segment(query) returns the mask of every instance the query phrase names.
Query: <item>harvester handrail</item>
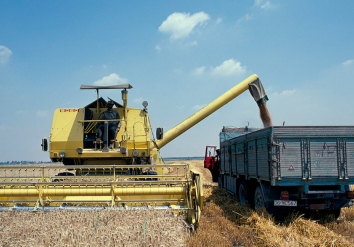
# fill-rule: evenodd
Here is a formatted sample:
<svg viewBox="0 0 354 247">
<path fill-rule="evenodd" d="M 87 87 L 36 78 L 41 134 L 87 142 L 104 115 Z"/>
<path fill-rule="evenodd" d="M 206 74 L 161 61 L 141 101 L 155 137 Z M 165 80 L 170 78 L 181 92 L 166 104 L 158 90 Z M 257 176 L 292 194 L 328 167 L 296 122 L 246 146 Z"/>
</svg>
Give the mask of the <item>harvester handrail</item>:
<svg viewBox="0 0 354 247">
<path fill-rule="evenodd" d="M 118 180 L 123 178 L 126 179 L 159 179 L 157 178 L 163 179 L 176 178 L 180 179 L 181 178 L 185 178 L 186 176 L 182 174 L 183 175 L 133 175 L 135 176 L 129 175 L 123 175 L 125 176 L 115 175 L 115 177 L 112 173 L 112 175 L 92 176 L 85 176 L 87 175 L 79 176 L 59 176 L 61 177 L 55 176 L 44 176 L 44 178 L 39 176 L 35 177 L 32 176 L 28 177 L 0 177 L 1 180 L 18 180 L 16 181 L 25 180 L 41 180 L 46 181 L 44 180 L 52 179 L 56 180 L 59 179 L 64 180 L 62 179 L 71 180 L 77 180 L 82 179 L 80 180 L 89 179 L 100 179 L 105 178 L 110 179 L 114 179 L 118 181 L 124 181 L 122 180 Z M 19 184 L 19 182 L 15 182 L 13 183 Z M 173 181 L 177 181 L 179 180 L 175 180 Z"/>
<path fill-rule="evenodd" d="M 132 168 L 130 169 L 137 168 L 151 168 L 156 167 L 156 168 L 160 167 L 168 169 L 168 167 L 184 167 L 189 165 L 187 164 L 146 164 L 142 165 L 75 165 L 55 166 L 20 166 L 22 165 L 14 166 L 1 166 L 0 169 L 6 169 L 23 168 L 27 169 L 32 168 L 64 168 L 69 170 L 70 169 L 77 168 L 81 169 L 86 168 L 95 168 L 99 169 L 108 168 L 118 168 L 116 169 L 125 168 Z"/>
<path fill-rule="evenodd" d="M 92 122 L 104 122 L 108 121 L 106 122 L 117 121 L 127 121 L 127 119 L 115 119 L 107 120 L 103 119 L 105 120 L 80 120 L 76 121 L 79 123 Z"/>
<path fill-rule="evenodd" d="M 186 179 L 184 180 L 167 180 L 161 181 L 157 180 L 139 181 L 105 181 L 91 182 L 87 181 L 83 182 L 68 181 L 54 182 L 0 182 L 0 186 L 3 185 L 59 185 L 57 186 L 66 185 L 99 185 L 101 186 L 121 184 L 157 184 L 161 186 L 164 186 L 172 183 L 173 184 L 177 184 L 188 183 L 192 182 L 192 179 Z"/>
<path fill-rule="evenodd" d="M 136 121 L 135 123 L 134 121 L 132 128 L 133 126 L 133 140 L 134 150 L 136 149 L 136 145 L 140 145 L 135 143 L 137 142 L 135 141 L 137 136 L 143 136 L 147 137 L 145 138 L 146 140 L 144 141 L 147 141 L 148 137 L 148 133 L 147 135 L 148 132 L 145 131 L 145 135 L 135 135 L 135 125 L 140 123 L 141 124 L 142 124 L 144 128 L 144 123 L 141 121 Z"/>
<path fill-rule="evenodd" d="M 123 178 L 151 178 L 180 177 L 184 177 L 186 176 L 182 174 L 180 175 L 176 174 L 172 175 L 125 175 L 117 174 L 114 176 Z M 111 176 L 106 174 L 98 175 L 90 175 L 84 174 L 86 175 L 81 175 L 69 176 L 71 175 L 65 176 L 60 176 L 61 180 L 63 178 L 77 179 L 78 178 L 105 178 L 103 177 L 109 178 L 113 176 L 113 174 L 111 174 Z M 0 176 L 1 179 L 34 179 L 43 178 L 43 176 L 24 176 L 26 177 L 20 176 L 8 176 L 4 177 Z M 44 178 L 58 178 L 58 176 L 54 175 L 46 175 L 48 176 L 44 176 Z"/>
</svg>

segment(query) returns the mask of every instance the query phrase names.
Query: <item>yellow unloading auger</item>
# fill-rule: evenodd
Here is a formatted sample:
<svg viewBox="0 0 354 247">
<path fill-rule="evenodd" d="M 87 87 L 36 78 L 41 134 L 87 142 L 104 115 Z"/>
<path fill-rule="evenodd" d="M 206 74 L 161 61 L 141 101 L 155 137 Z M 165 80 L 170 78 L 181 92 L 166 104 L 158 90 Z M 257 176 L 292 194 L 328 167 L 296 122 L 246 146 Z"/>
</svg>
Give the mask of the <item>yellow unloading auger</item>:
<svg viewBox="0 0 354 247">
<path fill-rule="evenodd" d="M 128 84 L 109 86 L 92 86 L 82 85 L 80 89 L 93 89 L 97 91 L 97 99 L 83 108 L 57 109 L 54 114 L 51 134 L 49 138 L 50 157 L 53 162 L 63 162 L 64 166 L 60 164 L 49 166 L 23 166 L 19 167 L 9 166 L 3 166 L 0 170 L 0 210 L 41 210 L 48 211 L 60 209 L 65 210 L 77 210 L 110 208 L 120 210 L 140 208 L 168 209 L 172 210 L 177 214 L 183 214 L 190 223 L 198 223 L 203 204 L 203 191 L 201 174 L 189 168 L 189 164 L 163 164 L 159 156 L 159 149 L 187 130 L 248 89 L 257 102 L 267 98 L 261 83 L 256 75 L 252 75 L 172 129 L 164 134 L 161 128 L 157 128 L 157 139 L 152 139 L 151 127 L 145 102 L 144 109 L 127 108 L 127 90 L 133 87 Z M 98 96 L 101 89 L 122 89 L 123 106 L 114 101 L 117 110 L 120 116 L 121 127 L 111 148 L 105 143 L 97 141 L 97 130 L 95 126 L 100 120 L 101 115 L 106 109 L 106 101 Z M 48 146 L 48 139 L 42 139 L 42 149 L 47 152 Z"/>
</svg>

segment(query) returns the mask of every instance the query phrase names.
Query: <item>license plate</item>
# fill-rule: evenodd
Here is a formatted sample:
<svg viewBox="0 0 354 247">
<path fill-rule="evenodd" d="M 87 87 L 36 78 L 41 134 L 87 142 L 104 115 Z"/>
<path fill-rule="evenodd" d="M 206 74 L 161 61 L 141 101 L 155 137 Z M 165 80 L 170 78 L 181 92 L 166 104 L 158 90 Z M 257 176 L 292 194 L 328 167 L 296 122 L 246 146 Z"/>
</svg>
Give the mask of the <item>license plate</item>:
<svg viewBox="0 0 354 247">
<path fill-rule="evenodd" d="M 296 207 L 297 205 L 297 201 L 285 200 L 274 200 L 274 206 L 294 206 Z"/>
</svg>

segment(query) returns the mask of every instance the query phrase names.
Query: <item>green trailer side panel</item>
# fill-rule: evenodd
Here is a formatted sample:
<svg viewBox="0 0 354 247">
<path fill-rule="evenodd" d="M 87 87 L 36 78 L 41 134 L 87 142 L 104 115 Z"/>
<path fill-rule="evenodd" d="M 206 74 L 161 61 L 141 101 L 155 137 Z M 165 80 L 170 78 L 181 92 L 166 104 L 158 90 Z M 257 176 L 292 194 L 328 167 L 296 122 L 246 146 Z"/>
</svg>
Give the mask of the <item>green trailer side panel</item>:
<svg viewBox="0 0 354 247">
<path fill-rule="evenodd" d="M 259 179 L 271 182 L 272 185 L 282 186 L 283 185 L 310 185 L 339 184 L 346 185 L 354 183 L 354 126 L 276 126 L 245 134 L 228 140 L 220 144 L 221 148 L 221 173 L 225 173 L 235 177 L 243 176 L 247 179 Z"/>
</svg>

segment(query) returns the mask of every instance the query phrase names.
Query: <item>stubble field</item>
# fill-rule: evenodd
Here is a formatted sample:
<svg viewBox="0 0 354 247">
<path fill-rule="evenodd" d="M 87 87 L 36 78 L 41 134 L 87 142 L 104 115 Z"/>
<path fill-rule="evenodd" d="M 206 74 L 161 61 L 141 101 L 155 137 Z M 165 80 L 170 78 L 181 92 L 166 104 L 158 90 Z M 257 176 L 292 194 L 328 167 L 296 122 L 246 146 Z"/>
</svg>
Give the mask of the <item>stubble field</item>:
<svg viewBox="0 0 354 247">
<path fill-rule="evenodd" d="M 294 214 L 282 219 L 277 219 L 263 211 L 255 211 L 248 207 L 238 203 L 237 198 L 230 195 L 211 181 L 211 176 L 208 170 L 204 169 L 202 160 L 185 161 L 191 164 L 191 168 L 200 171 L 203 175 L 205 201 L 200 223 L 194 233 L 182 218 L 173 216 L 172 212 L 147 210 L 123 211 L 105 210 L 101 211 L 53 212 L 46 213 L 38 212 L 0 212 L 0 240 L 1 246 L 354 246 L 354 207 L 343 209 L 339 219 L 333 222 L 329 219 L 324 219 L 320 222 L 306 219 L 299 215 Z M 178 161 L 168 163 L 185 163 L 182 161 Z M 144 237 L 144 224 L 145 226 L 145 240 Z"/>
</svg>

